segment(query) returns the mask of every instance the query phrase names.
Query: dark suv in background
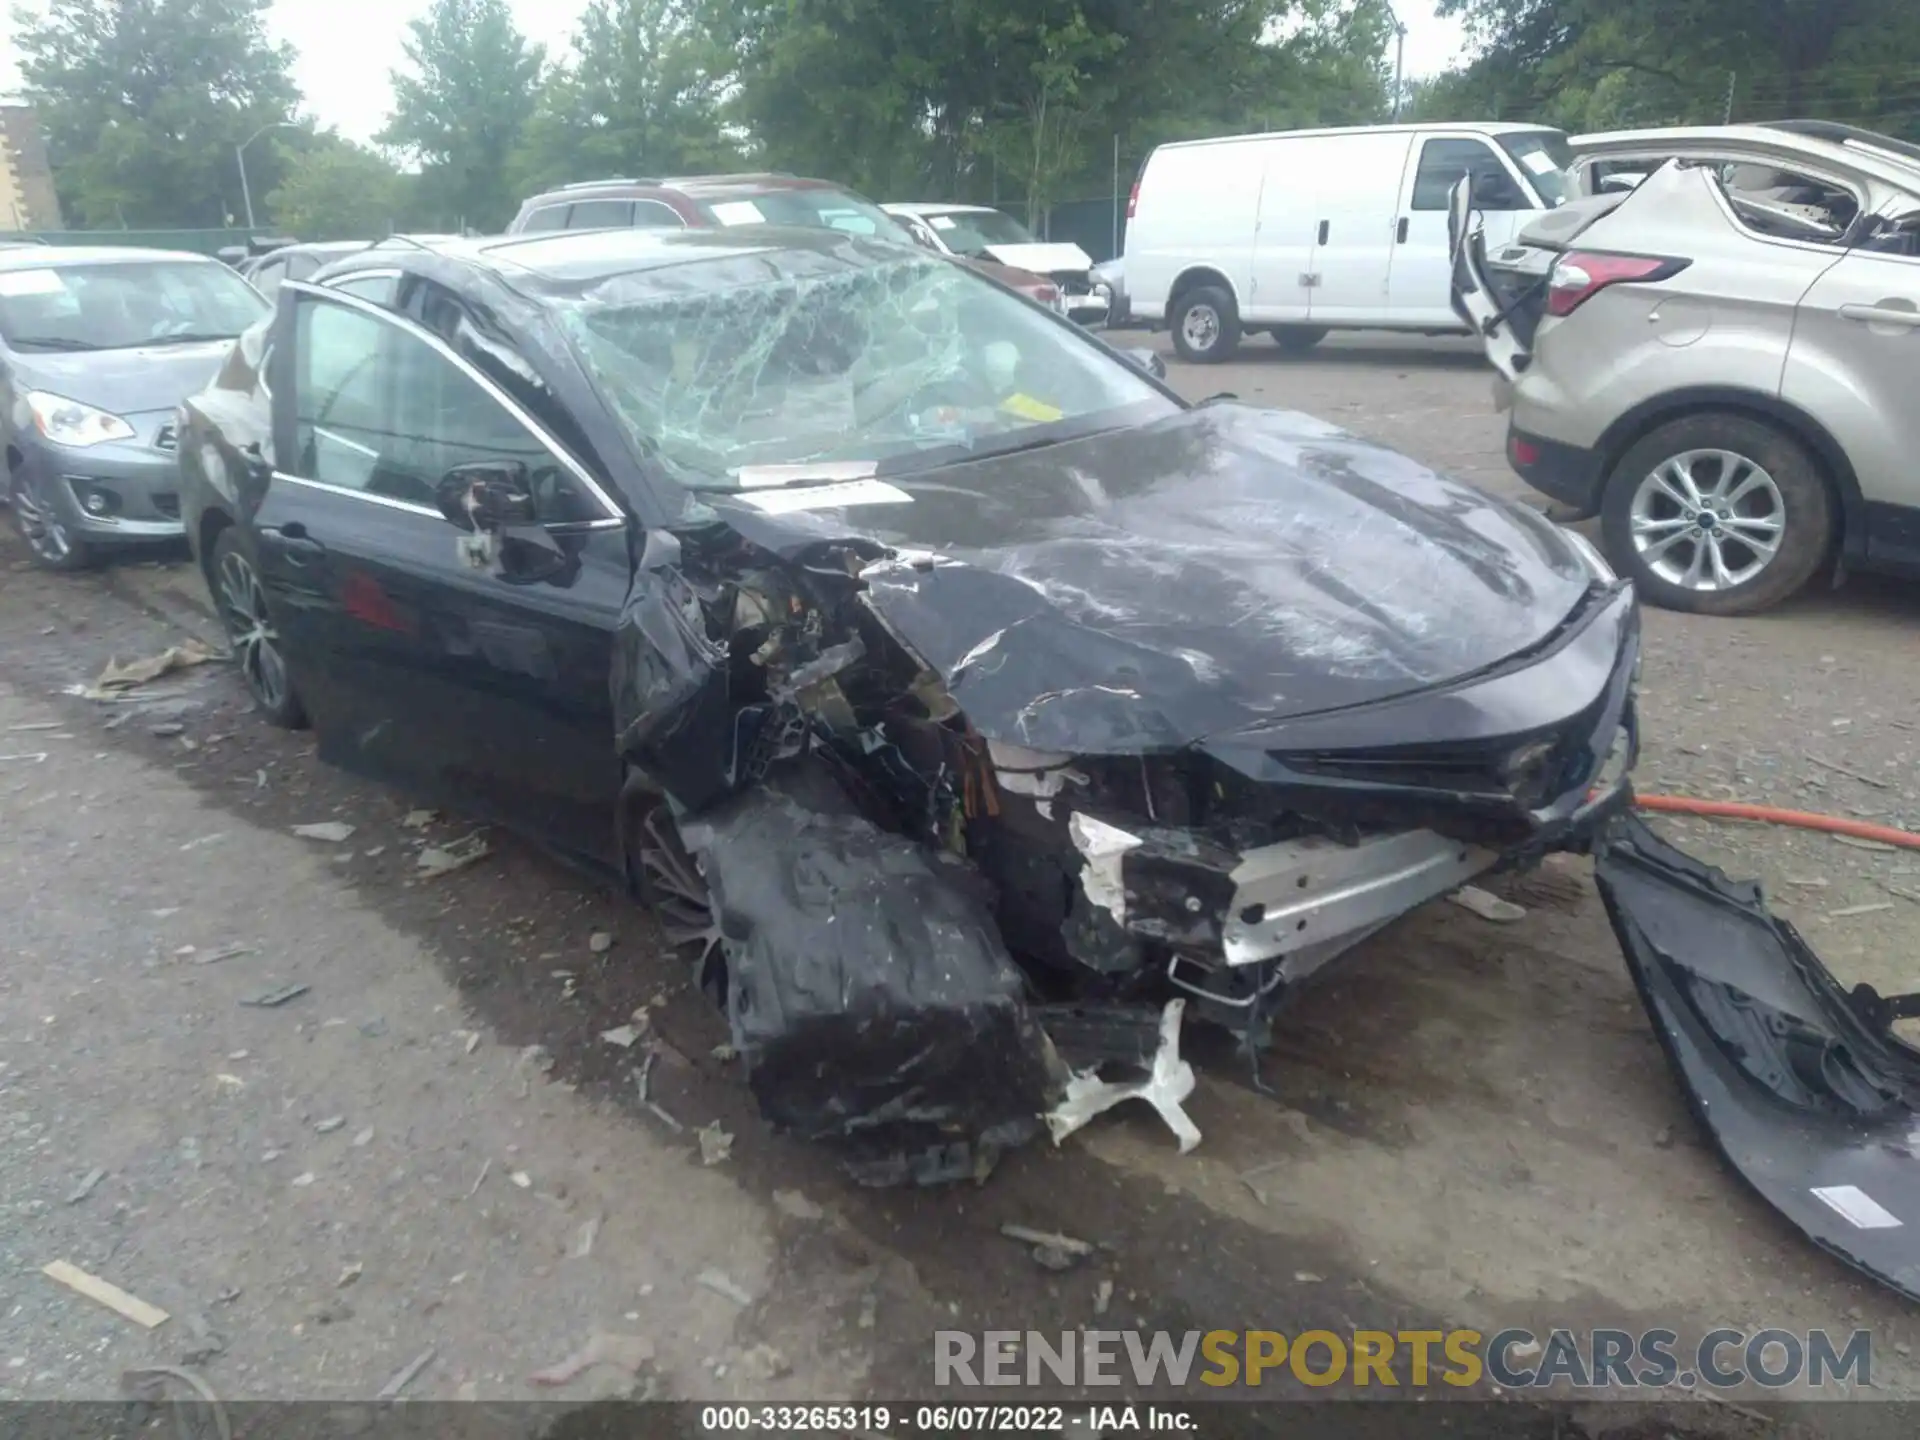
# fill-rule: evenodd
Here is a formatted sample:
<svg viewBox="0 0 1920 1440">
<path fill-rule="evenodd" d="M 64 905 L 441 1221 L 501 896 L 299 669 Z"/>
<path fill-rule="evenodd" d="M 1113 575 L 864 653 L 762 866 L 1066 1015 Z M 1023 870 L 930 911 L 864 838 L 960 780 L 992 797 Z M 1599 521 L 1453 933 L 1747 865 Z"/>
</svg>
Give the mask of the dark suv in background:
<svg viewBox="0 0 1920 1440">
<path fill-rule="evenodd" d="M 575 183 L 535 195 L 524 202 L 507 229 L 508 234 L 617 228 L 720 228 L 762 224 L 836 230 L 908 244 L 919 243 L 901 222 L 873 203 L 830 182 L 772 172 L 663 178 L 611 179 Z M 1066 313 L 1062 290 L 1052 279 L 984 258 L 967 258 L 960 262 L 1062 314 Z"/>
</svg>

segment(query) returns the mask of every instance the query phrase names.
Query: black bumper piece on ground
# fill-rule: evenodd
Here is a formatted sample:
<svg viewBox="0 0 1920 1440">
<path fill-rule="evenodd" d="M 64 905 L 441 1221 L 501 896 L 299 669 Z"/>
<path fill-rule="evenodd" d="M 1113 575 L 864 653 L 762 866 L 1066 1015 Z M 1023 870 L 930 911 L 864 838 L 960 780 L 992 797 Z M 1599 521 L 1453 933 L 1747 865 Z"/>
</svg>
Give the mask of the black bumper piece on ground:
<svg viewBox="0 0 1920 1440">
<path fill-rule="evenodd" d="M 1845 991 L 1791 926 L 1767 913 L 1758 885 L 1738 882 L 1663 842 L 1637 817 L 1614 821 L 1598 851 L 1598 886 L 1643 1001 L 1696 1114 L 1725 1157 L 1764 1199 L 1820 1246 L 1911 1298 L 1920 1297 L 1920 1053 L 1892 1033 L 1895 1021 L 1920 1015 L 1920 996 L 1882 998 L 1868 986 Z"/>
</svg>

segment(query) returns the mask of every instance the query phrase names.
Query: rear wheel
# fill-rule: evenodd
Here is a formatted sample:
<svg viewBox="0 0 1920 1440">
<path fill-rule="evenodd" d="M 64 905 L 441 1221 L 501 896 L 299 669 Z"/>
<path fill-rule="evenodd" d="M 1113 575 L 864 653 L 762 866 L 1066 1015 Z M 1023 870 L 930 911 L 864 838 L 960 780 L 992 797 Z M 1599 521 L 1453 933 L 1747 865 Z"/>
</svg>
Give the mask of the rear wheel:
<svg viewBox="0 0 1920 1440">
<path fill-rule="evenodd" d="M 1233 296 L 1221 286 L 1202 285 L 1183 292 L 1175 302 L 1171 324 L 1172 335 L 1176 350 L 1182 359 L 1192 363 L 1218 363 L 1229 359 L 1237 350 L 1241 337 L 1241 326 Z"/>
<path fill-rule="evenodd" d="M 1281 350 L 1289 354 L 1305 354 L 1314 348 L 1330 334 L 1329 328 L 1300 325 L 1275 326 L 1270 332 Z"/>
<path fill-rule="evenodd" d="M 23 475 L 16 470 L 9 479 L 9 502 L 13 512 L 15 527 L 27 544 L 34 563 L 42 568 L 57 571 L 73 571 L 86 568 L 94 562 L 95 552 L 69 526 L 47 489 L 49 481 Z"/>
<path fill-rule="evenodd" d="M 257 707 L 270 722 L 285 729 L 304 729 L 308 719 L 288 672 L 278 628 L 267 603 L 266 588 L 250 557 L 240 548 L 236 530 L 230 526 L 219 533 L 209 554 L 208 565 L 212 591 L 238 670 Z"/>
<path fill-rule="evenodd" d="M 1800 591 L 1829 556 L 1835 525 L 1833 497 L 1815 460 L 1797 440 L 1770 425 L 1745 416 L 1723 412 L 1690 416 L 1664 425 L 1633 446 L 1614 469 L 1603 498 L 1602 523 L 1608 554 L 1649 602 L 1670 609 L 1720 616 L 1751 614 L 1771 608 Z"/>
</svg>

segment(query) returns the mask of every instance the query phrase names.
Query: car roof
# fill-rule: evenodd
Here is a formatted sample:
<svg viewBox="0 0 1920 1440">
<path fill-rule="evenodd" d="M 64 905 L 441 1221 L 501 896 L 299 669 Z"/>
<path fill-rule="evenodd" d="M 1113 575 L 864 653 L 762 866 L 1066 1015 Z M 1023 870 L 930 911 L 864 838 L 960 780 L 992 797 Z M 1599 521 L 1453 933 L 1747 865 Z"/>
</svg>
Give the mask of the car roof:
<svg viewBox="0 0 1920 1440">
<path fill-rule="evenodd" d="M 751 172 L 735 174 L 694 175 L 662 178 L 618 178 L 577 183 L 542 192 L 523 202 L 523 206 L 563 203 L 574 199 L 623 198 L 645 192 L 669 191 L 696 200 L 765 193 L 776 190 L 844 190 L 833 182 L 777 172 Z"/>
<path fill-rule="evenodd" d="M 1439 131 L 1456 131 L 1492 137 L 1511 134 L 1557 132 L 1555 126 L 1507 122 L 1431 122 L 1427 123 L 1336 127 L 1247 133 L 1163 143 L 1156 151 L 1169 151 L 1249 141 L 1365 134 L 1409 134 Z"/>
<path fill-rule="evenodd" d="M 1597 132 L 1571 137 L 1570 144 L 1577 157 L 1608 150 L 1725 147 L 1731 156 L 1791 161 L 1795 159 L 1844 166 L 1909 190 L 1920 182 L 1920 148 L 1870 132 L 1818 122 L 1784 122 L 1780 124 L 1747 124 Z"/>
<path fill-rule="evenodd" d="M 975 213 L 999 213 L 994 207 L 969 203 L 907 202 L 885 203 L 881 208 L 887 212 L 896 214 L 919 215 Z"/>
<path fill-rule="evenodd" d="M 124 263 L 141 261 L 192 262 L 221 265 L 214 257 L 194 252 L 156 249 L 144 247 L 88 246 L 23 246 L 18 249 L 0 250 L 0 269 L 42 269 L 94 264 Z"/>
</svg>

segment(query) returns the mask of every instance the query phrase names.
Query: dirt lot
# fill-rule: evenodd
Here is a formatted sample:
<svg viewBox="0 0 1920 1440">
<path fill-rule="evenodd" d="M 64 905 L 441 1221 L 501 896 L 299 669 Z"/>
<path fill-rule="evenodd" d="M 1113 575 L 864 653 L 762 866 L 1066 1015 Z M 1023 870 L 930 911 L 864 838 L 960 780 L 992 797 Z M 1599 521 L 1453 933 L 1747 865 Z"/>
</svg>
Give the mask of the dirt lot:
<svg viewBox="0 0 1920 1440">
<path fill-rule="evenodd" d="M 190 1360 L 227 1396 L 366 1397 L 431 1348 L 408 1396 L 527 1396 L 531 1371 L 570 1355 L 596 1330 L 643 1340 L 558 1392 L 570 1398 L 638 1384 L 674 1396 L 907 1397 L 930 1390 L 933 1329 L 1436 1327 L 1872 1328 L 1877 1387 L 1912 1394 L 1913 1312 L 1814 1250 L 1738 1187 L 1696 1136 L 1647 1026 L 1582 866 L 1556 865 L 1513 892 L 1529 916 L 1505 927 L 1438 905 L 1380 936 L 1282 1018 L 1261 1095 L 1232 1049 L 1195 1038 L 1203 1146 L 1183 1158 L 1149 1113 L 1120 1112 L 1065 1145 L 1014 1155 L 983 1189 L 860 1192 L 808 1148 L 767 1134 L 720 1046 L 726 1035 L 638 913 L 498 833 L 488 858 L 443 880 L 418 879 L 416 852 L 469 832 L 453 815 L 409 828 L 407 800 L 317 766 L 308 741 L 259 724 L 221 666 L 167 678 L 138 706 L 63 695 L 103 666 L 213 631 L 197 581 L 179 560 L 125 562 L 84 578 L 41 576 L 0 528 L 0 872 L 9 920 L 0 987 L 0 1398 L 110 1394 L 125 1367 Z M 1778 803 L 1920 826 L 1913 760 L 1920 672 L 1909 663 L 1920 594 L 1856 581 L 1758 621 L 1649 616 L 1642 789 Z M 1183 391 L 1307 409 L 1510 494 L 1486 373 L 1464 345 L 1335 342 L 1304 362 L 1255 342 L 1235 366 L 1174 373 Z M 1920 864 L 1801 833 L 1676 823 L 1668 832 L 1738 873 L 1757 874 L 1845 978 L 1918 989 Z M 62 1257 L 173 1313 L 150 1332 L 77 1298 L 38 1273 Z M 1076 1271 L 1049 1273 L 996 1233 L 1004 1222 L 1064 1230 L 1108 1247 Z M 660 1044 L 650 1094 L 681 1131 L 638 1105 L 638 1053 L 600 1038 L 644 1007 Z M 694 1130 L 717 1122 L 732 1152 L 704 1165 Z M 355 827 L 338 843 L 296 837 L 290 828 L 331 820 Z M 300 983 L 311 988 L 276 1008 L 243 1003 Z"/>
</svg>

